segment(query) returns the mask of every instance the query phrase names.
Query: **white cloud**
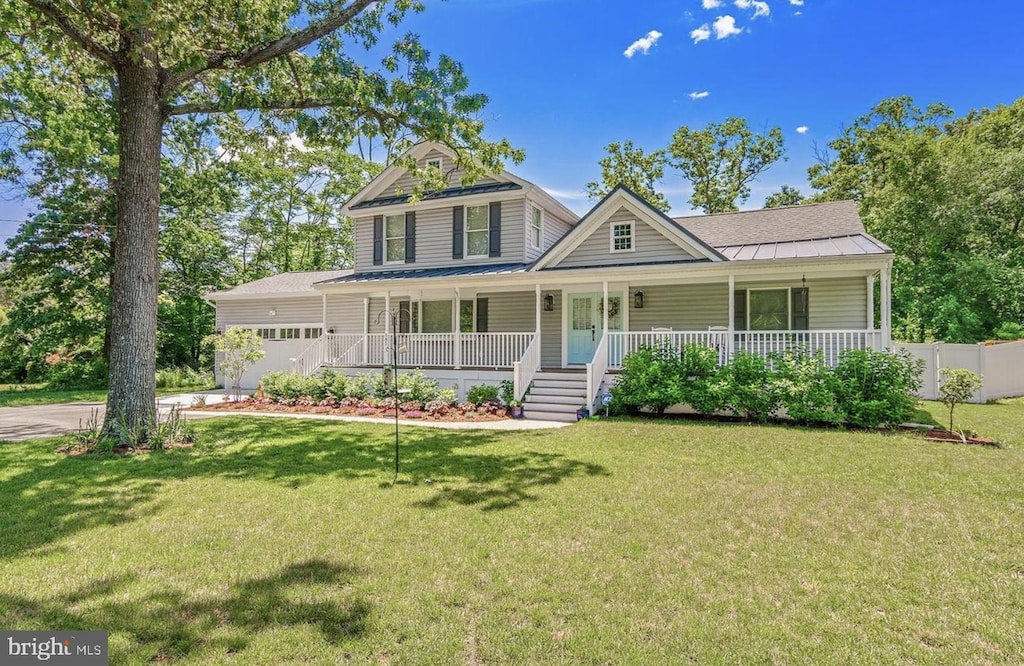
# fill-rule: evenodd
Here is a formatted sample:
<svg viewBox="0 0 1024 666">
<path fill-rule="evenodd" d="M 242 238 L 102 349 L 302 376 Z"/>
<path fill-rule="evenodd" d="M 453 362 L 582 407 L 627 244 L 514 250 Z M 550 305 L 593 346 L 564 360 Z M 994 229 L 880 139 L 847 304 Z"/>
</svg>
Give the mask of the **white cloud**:
<svg viewBox="0 0 1024 666">
<path fill-rule="evenodd" d="M 588 199 L 588 195 L 585 191 L 572 189 L 563 189 L 551 187 L 542 187 L 543 190 L 549 194 L 559 199 L 564 199 L 574 201 L 584 201 Z"/>
<path fill-rule="evenodd" d="M 800 16 L 804 13 L 801 11 L 796 11 L 792 14 L 795 16 Z"/>
<path fill-rule="evenodd" d="M 737 28 L 735 24 L 735 19 L 729 15 L 719 17 L 713 22 L 712 27 L 715 33 L 717 39 L 721 40 L 733 35 L 741 34 L 742 30 Z"/>
<path fill-rule="evenodd" d="M 800 126 L 796 128 L 796 132 L 799 134 L 805 134 L 809 131 L 809 127 L 807 126 Z"/>
<path fill-rule="evenodd" d="M 722 0 L 702 0 L 702 5 L 705 10 L 715 9 L 722 6 Z"/>
<path fill-rule="evenodd" d="M 631 58 L 638 52 L 642 52 L 645 56 L 651 47 L 653 47 L 662 36 L 662 33 L 656 30 L 651 30 L 643 37 L 633 42 L 623 53 L 627 58 Z"/>
<path fill-rule="evenodd" d="M 690 32 L 690 36 L 694 41 L 695 44 L 710 38 L 711 30 L 708 24 L 704 24 Z"/>
<path fill-rule="evenodd" d="M 709 96 L 709 91 L 694 91 L 689 94 L 690 100 L 697 100 L 705 98 Z"/>
<path fill-rule="evenodd" d="M 804 0 L 789 0 L 789 4 L 796 6 L 803 6 L 804 4 Z"/>
<path fill-rule="evenodd" d="M 744 10 L 752 8 L 754 9 L 753 18 L 764 16 L 768 16 L 770 13 L 770 7 L 766 1 L 760 0 L 735 0 L 734 4 L 737 7 Z"/>
</svg>

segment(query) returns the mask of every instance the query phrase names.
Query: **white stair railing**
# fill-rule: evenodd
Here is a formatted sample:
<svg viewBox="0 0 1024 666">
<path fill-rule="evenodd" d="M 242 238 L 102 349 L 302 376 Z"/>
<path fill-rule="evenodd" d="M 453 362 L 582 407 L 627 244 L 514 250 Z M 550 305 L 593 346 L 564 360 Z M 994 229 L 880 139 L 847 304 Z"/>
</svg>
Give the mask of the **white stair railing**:
<svg viewBox="0 0 1024 666">
<path fill-rule="evenodd" d="M 292 371 L 307 376 L 312 374 L 324 363 L 324 339 L 322 335 L 313 342 L 296 357 L 291 359 Z"/>
<path fill-rule="evenodd" d="M 608 369 L 609 345 L 609 333 L 605 332 L 602 336 L 598 344 L 592 361 L 586 364 L 587 385 L 586 404 L 587 409 L 593 409 L 594 404 L 597 399 L 601 384 Z"/>
<path fill-rule="evenodd" d="M 541 365 L 541 347 L 539 335 L 535 334 L 522 357 L 513 363 L 513 375 L 515 399 L 521 401 L 525 395 L 528 389 Z"/>
</svg>

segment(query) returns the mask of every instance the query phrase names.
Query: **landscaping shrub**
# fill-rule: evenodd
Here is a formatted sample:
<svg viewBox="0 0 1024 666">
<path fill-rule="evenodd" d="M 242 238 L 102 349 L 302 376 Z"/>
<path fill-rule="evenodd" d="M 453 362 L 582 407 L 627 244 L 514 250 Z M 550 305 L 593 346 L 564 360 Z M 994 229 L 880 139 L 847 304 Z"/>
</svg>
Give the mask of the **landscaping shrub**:
<svg viewBox="0 0 1024 666">
<path fill-rule="evenodd" d="M 447 389 L 441 389 L 438 393 L 436 399 L 441 400 L 450 405 L 456 403 L 457 399 L 457 391 L 452 388 Z"/>
<path fill-rule="evenodd" d="M 102 358 L 88 361 L 62 360 L 48 367 L 47 380 L 47 388 L 53 390 L 67 390 L 101 388 L 106 387 L 108 378 L 108 365 Z"/>
<path fill-rule="evenodd" d="M 156 387 L 164 389 L 169 388 L 205 388 L 212 387 L 215 383 L 214 374 L 208 371 L 199 371 L 187 366 L 181 367 L 167 367 L 156 371 Z"/>
<path fill-rule="evenodd" d="M 659 344 L 643 347 L 629 354 L 623 359 L 621 372 L 617 382 L 611 390 L 612 402 L 618 412 L 636 413 L 643 408 L 647 408 L 659 414 L 663 413 L 668 407 L 680 403 L 679 386 L 681 382 L 684 364 L 680 349 L 666 341 Z"/>
<path fill-rule="evenodd" d="M 675 393 L 678 403 L 687 404 L 700 413 L 709 415 L 723 408 L 719 383 L 716 379 L 719 370 L 718 361 L 718 349 L 697 343 L 690 343 L 682 347 L 679 363 L 675 367 L 678 374 L 675 378 Z"/>
<path fill-rule="evenodd" d="M 849 350 L 842 352 L 838 365 L 833 369 L 837 400 L 846 407 L 846 423 L 860 427 L 871 428 L 905 422 L 913 415 L 915 400 L 912 393 L 919 388 L 924 363 L 905 350 L 894 353 L 881 352 L 870 350 Z"/>
<path fill-rule="evenodd" d="M 420 403 L 426 403 L 438 397 L 439 391 L 437 380 L 425 376 L 420 368 L 410 372 L 403 372 L 398 375 L 397 385 L 400 390 L 406 390 L 410 391 L 402 396 L 409 401 Z"/>
<path fill-rule="evenodd" d="M 741 350 L 733 355 L 733 359 L 719 372 L 716 390 L 720 391 L 723 406 L 737 415 L 749 420 L 761 422 L 767 421 L 781 406 L 781 396 L 780 385 L 773 371 L 761 356 Z"/>
<path fill-rule="evenodd" d="M 499 387 L 491 385 L 477 385 L 470 388 L 467 394 L 467 401 L 477 406 L 490 402 L 498 402 L 499 394 Z"/>
<path fill-rule="evenodd" d="M 506 379 L 499 382 L 499 398 L 503 404 L 508 405 L 515 401 L 515 397 L 514 380 Z"/>
<path fill-rule="evenodd" d="M 835 374 L 825 361 L 824 355 L 820 352 L 811 356 L 800 350 L 791 350 L 783 353 L 772 355 L 772 363 L 776 376 L 776 384 L 781 402 L 789 418 L 802 423 L 824 423 L 837 425 L 845 422 L 847 417 L 846 412 L 838 397 Z"/>
</svg>

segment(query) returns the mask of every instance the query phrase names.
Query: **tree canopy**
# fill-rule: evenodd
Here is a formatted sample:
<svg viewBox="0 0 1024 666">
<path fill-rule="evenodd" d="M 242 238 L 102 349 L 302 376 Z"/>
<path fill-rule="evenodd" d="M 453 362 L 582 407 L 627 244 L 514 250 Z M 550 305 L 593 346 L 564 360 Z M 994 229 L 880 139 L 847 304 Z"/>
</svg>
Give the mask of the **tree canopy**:
<svg viewBox="0 0 1024 666">
<path fill-rule="evenodd" d="M 624 185 L 657 208 L 665 212 L 670 211 L 670 204 L 664 195 L 657 191 L 656 184 L 663 176 L 667 158 L 664 150 L 656 150 L 646 154 L 642 148 L 634 147 L 633 142 L 627 140 L 621 144 L 612 143 L 605 147 L 608 154 L 598 162 L 601 168 L 601 180 L 588 182 L 586 188 L 589 197 L 593 199 L 601 199 L 619 185 Z"/>
</svg>

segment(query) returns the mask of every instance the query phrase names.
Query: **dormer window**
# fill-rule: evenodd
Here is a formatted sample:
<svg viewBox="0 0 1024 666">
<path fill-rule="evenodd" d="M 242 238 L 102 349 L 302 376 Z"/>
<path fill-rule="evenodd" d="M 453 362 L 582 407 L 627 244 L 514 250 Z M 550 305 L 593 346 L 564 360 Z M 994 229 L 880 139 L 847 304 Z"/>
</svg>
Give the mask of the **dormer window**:
<svg viewBox="0 0 1024 666">
<path fill-rule="evenodd" d="M 431 169 L 431 167 L 435 168 L 439 171 L 441 171 L 443 167 L 443 159 L 439 157 L 426 160 L 426 167 Z"/>
<path fill-rule="evenodd" d="M 613 223 L 610 229 L 611 234 L 610 239 L 610 251 L 613 253 L 630 252 L 634 251 L 634 229 L 633 222 Z"/>
<path fill-rule="evenodd" d="M 530 215 L 527 221 L 527 237 L 531 247 L 541 249 L 542 238 L 543 210 L 536 206 L 530 206 Z"/>
<path fill-rule="evenodd" d="M 386 263 L 405 263 L 406 259 L 406 241 L 405 234 L 406 226 L 405 215 L 389 215 L 385 217 L 385 233 Z"/>
</svg>

